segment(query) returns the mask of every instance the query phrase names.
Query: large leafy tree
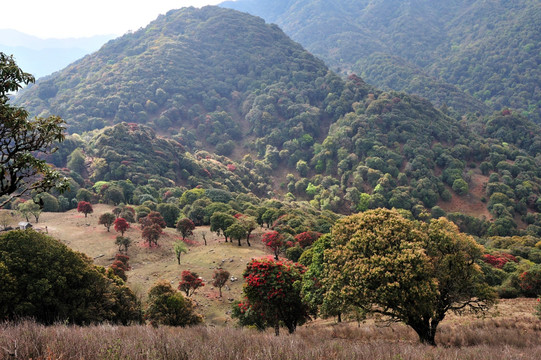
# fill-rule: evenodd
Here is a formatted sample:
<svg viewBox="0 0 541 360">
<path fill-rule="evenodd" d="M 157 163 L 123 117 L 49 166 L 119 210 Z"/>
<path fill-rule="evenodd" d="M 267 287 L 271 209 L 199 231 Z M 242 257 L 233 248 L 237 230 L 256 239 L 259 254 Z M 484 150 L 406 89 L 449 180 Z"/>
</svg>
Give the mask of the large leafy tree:
<svg viewBox="0 0 541 360">
<path fill-rule="evenodd" d="M 305 321 L 309 319 L 308 306 L 304 303 L 300 293 L 300 283 L 305 269 L 302 265 L 286 261 L 277 261 L 269 259 L 253 259 L 248 265 L 243 274 L 245 281 L 244 292 L 245 300 L 236 304 L 237 309 L 233 312 L 234 316 L 239 318 L 241 325 L 248 325 L 252 322 L 260 328 L 269 327 L 274 327 L 276 335 L 279 335 L 280 321 L 287 327 L 289 333 L 293 333 L 298 325 L 302 325 Z"/>
<path fill-rule="evenodd" d="M 0 203 L 0 207 L 4 205 L 13 199 L 31 191 L 44 192 L 56 187 L 61 190 L 67 187 L 68 182 L 60 173 L 52 168 L 42 159 L 36 158 L 36 153 L 51 154 L 56 150 L 53 144 L 64 140 L 63 129 L 64 120 L 56 116 L 30 119 L 26 109 L 10 105 L 8 94 L 17 91 L 24 85 L 35 82 L 34 76 L 22 71 L 17 65 L 12 57 L 0 52 L 0 180 L 0 196 L 11 195 L 6 200 Z"/>
<path fill-rule="evenodd" d="M 92 260 L 83 254 L 75 252 L 57 240 L 39 233 L 27 230 L 7 232 L 0 236 L 0 310 L 0 319 L 18 319 L 29 316 L 39 322 L 50 324 L 59 321 L 78 324 L 87 324 L 105 321 L 124 324 L 141 321 L 140 307 L 135 294 L 116 277 L 109 277 L 104 268 L 92 265 Z"/>
<path fill-rule="evenodd" d="M 429 224 L 421 224 L 405 219 L 395 210 L 378 209 L 341 219 L 332 229 L 330 247 L 324 253 L 325 267 L 322 282 L 328 290 L 325 296 L 339 295 L 347 303 L 367 312 L 379 313 L 391 321 L 401 321 L 414 329 L 423 343 L 435 345 L 436 328 L 449 311 L 460 312 L 466 311 L 483 312 L 494 302 L 494 293 L 484 281 L 482 272 L 476 261 L 482 254 L 482 247 L 475 242 L 473 238 L 459 232 L 457 226 L 445 219 L 434 220 Z"/>
</svg>

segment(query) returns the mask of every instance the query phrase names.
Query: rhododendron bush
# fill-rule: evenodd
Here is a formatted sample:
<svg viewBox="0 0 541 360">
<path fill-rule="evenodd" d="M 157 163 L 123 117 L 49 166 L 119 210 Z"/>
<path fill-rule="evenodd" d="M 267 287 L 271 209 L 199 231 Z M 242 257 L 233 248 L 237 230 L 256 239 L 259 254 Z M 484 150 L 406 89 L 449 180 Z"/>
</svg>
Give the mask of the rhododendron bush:
<svg viewBox="0 0 541 360">
<path fill-rule="evenodd" d="M 290 333 L 294 332 L 297 326 L 303 324 L 308 318 L 308 309 L 300 294 L 300 282 L 305 269 L 303 265 L 287 261 L 278 261 L 265 258 L 263 259 L 254 259 L 249 263 L 243 274 L 245 281 L 244 293 L 245 299 L 235 305 L 233 315 L 238 318 L 241 325 L 255 325 L 259 328 L 274 327 L 278 335 L 280 322 L 287 327 Z"/>
</svg>

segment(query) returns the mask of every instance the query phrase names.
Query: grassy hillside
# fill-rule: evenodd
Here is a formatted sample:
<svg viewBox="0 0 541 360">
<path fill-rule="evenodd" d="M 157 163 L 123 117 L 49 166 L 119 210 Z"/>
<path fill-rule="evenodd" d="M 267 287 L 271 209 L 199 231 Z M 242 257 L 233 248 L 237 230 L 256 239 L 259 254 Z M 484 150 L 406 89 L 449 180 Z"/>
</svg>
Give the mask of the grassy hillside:
<svg viewBox="0 0 541 360">
<path fill-rule="evenodd" d="M 242 274 L 248 262 L 254 257 L 270 256 L 260 239 L 263 229 L 256 230 L 252 236 L 252 246 L 248 247 L 244 244 L 240 247 L 235 243 L 225 243 L 224 238 L 211 233 L 208 226 L 198 227 L 189 239 L 188 253 L 181 255 L 181 262 L 179 266 L 173 250 L 173 243 L 182 236 L 172 228 L 165 229 L 165 235 L 160 238 L 158 247 L 149 249 L 142 238 L 139 226 L 132 224 L 131 228 L 124 234 L 133 240 L 133 245 L 128 249 L 129 263 L 132 269 L 127 272 L 129 285 L 141 299 L 145 300 L 149 289 L 157 280 L 164 279 L 170 281 L 173 287 L 177 288 L 182 270 L 189 270 L 197 273 L 203 278 L 206 285 L 198 290 L 193 297 L 198 305 L 198 311 L 204 314 L 206 324 L 223 325 L 231 322 L 230 311 L 232 300 L 240 300 L 243 282 Z M 119 248 L 114 244 L 117 234 L 112 227 L 110 232 L 102 225 L 98 225 L 98 218 L 102 213 L 111 211 L 113 207 L 106 205 L 94 205 L 94 212 L 87 217 L 73 209 L 65 213 L 44 213 L 35 226 L 43 231 L 47 228 L 48 234 L 58 239 L 73 249 L 84 253 L 94 259 L 95 264 L 107 267 L 113 262 Z M 223 297 L 219 298 L 218 289 L 211 286 L 213 270 L 221 267 L 240 280 L 234 282 L 228 281 L 226 288 L 222 289 Z M 208 241 L 204 246 L 203 233 Z"/>
</svg>

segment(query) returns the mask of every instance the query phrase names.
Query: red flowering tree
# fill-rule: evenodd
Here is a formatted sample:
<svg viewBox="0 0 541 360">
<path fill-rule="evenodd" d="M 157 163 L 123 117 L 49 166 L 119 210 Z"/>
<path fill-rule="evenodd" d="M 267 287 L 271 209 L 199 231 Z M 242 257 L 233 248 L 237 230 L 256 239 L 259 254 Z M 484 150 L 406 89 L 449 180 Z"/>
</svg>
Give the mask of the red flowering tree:
<svg viewBox="0 0 541 360">
<path fill-rule="evenodd" d="M 192 235 L 195 228 L 195 225 L 192 220 L 191 220 L 187 218 L 182 218 L 181 220 L 180 218 L 176 225 L 176 229 L 181 233 L 183 241 L 188 236 Z"/>
<path fill-rule="evenodd" d="M 230 274 L 229 272 L 223 269 L 218 269 L 214 271 L 213 276 L 213 280 L 212 285 L 218 288 L 219 290 L 219 296 L 222 297 L 222 288 L 226 283 L 229 278 Z"/>
<path fill-rule="evenodd" d="M 243 274 L 245 284 L 243 292 L 245 300 L 237 304 L 233 312 L 234 316 L 239 318 L 241 325 L 248 325 L 247 319 L 252 318 L 255 325 L 259 327 L 274 327 L 276 335 L 279 335 L 279 325 L 281 321 L 287 328 L 289 333 L 293 333 L 298 325 L 302 325 L 309 318 L 307 305 L 303 302 L 300 292 L 300 282 L 305 269 L 303 265 L 287 261 L 277 261 L 269 259 L 253 259 L 248 265 Z"/>
<path fill-rule="evenodd" d="M 284 238 L 279 232 L 275 231 L 270 231 L 266 233 L 262 236 L 262 241 L 268 248 L 272 250 L 274 254 L 275 260 L 279 260 L 279 255 L 285 245 L 285 240 Z"/>
<path fill-rule="evenodd" d="M 299 245 L 303 249 L 313 244 L 322 234 L 318 232 L 312 231 L 306 231 L 308 232 L 303 232 L 295 236 L 295 240 Z"/>
<path fill-rule="evenodd" d="M 145 226 L 142 231 L 142 235 L 143 239 L 147 241 L 150 248 L 154 243 L 154 245 L 158 245 L 158 240 L 160 237 L 162 233 L 162 228 L 157 224 L 152 224 Z"/>
<path fill-rule="evenodd" d="M 159 227 L 163 229 L 166 227 L 166 223 L 160 213 L 156 211 L 151 211 L 148 215 L 144 217 L 139 219 L 139 222 L 141 226 L 141 230 L 148 226 L 155 224 L 159 226 Z"/>
<path fill-rule="evenodd" d="M 77 208 L 77 211 L 80 212 L 84 213 L 85 217 L 86 218 L 88 214 L 93 212 L 93 210 L 92 206 L 89 202 L 83 201 L 79 201 Z"/>
<path fill-rule="evenodd" d="M 123 218 L 118 217 L 114 222 L 114 230 L 121 233 L 121 236 L 123 236 L 125 231 L 130 228 L 130 224 Z"/>
<path fill-rule="evenodd" d="M 196 289 L 205 285 L 202 279 L 198 275 L 197 273 L 186 270 L 181 273 L 181 279 L 178 289 L 185 292 L 187 296 L 193 295 Z"/>
</svg>

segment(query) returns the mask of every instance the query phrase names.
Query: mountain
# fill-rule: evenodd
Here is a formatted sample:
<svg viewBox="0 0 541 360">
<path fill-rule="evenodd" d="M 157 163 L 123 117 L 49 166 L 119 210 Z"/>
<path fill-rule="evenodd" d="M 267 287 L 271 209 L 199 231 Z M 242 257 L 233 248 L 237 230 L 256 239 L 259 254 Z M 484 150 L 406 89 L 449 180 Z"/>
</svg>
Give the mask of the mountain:
<svg viewBox="0 0 541 360">
<path fill-rule="evenodd" d="M 537 122 L 541 122 L 540 102 L 541 58 L 539 35 L 541 12 L 538 1 L 507 2 L 498 0 L 454 1 L 443 0 L 427 1 L 376 0 L 368 1 L 339 0 L 335 1 L 309 0 L 274 1 L 268 0 L 240 0 L 224 2 L 221 6 L 232 8 L 259 16 L 282 27 L 285 32 L 335 69 L 359 74 L 368 82 L 382 89 L 405 91 L 423 96 L 439 106 L 446 104 L 460 113 L 469 112 L 487 113 L 487 109 L 500 110 L 508 107 L 516 109 Z"/>
<path fill-rule="evenodd" d="M 541 148 L 541 128 L 521 114 L 507 109 L 485 116 L 474 114 L 459 117 L 446 106 L 438 108 L 428 101 L 413 95 L 374 88 L 352 73 L 345 79 L 327 69 L 326 65 L 289 38 L 275 25 L 266 24 L 262 19 L 230 9 L 207 7 L 201 9 L 187 8 L 168 12 L 143 29 L 108 42 L 98 51 L 25 89 L 15 100 L 35 115 L 57 114 L 66 119 L 71 135 L 49 161 L 66 170 L 82 186 L 93 187 L 95 183 L 131 181 L 140 193 L 157 192 L 163 188 L 177 188 L 178 193 L 197 187 L 244 193 L 250 192 L 264 198 L 275 197 L 306 203 L 318 210 L 345 213 L 380 207 L 398 208 L 410 217 L 418 219 L 447 215 L 459 224 L 463 230 L 480 236 L 528 234 L 541 237 L 541 163 L 538 155 Z M 85 166 L 74 166 L 76 158 Z"/>
<path fill-rule="evenodd" d="M 2 52 L 13 55 L 19 65 L 28 72 L 33 74 L 37 78 L 43 77 L 61 69 L 87 54 L 97 50 L 107 41 L 114 37 L 111 35 L 103 35 L 84 38 L 43 39 L 32 36 L 10 29 L 0 29 L 0 48 Z"/>
</svg>

